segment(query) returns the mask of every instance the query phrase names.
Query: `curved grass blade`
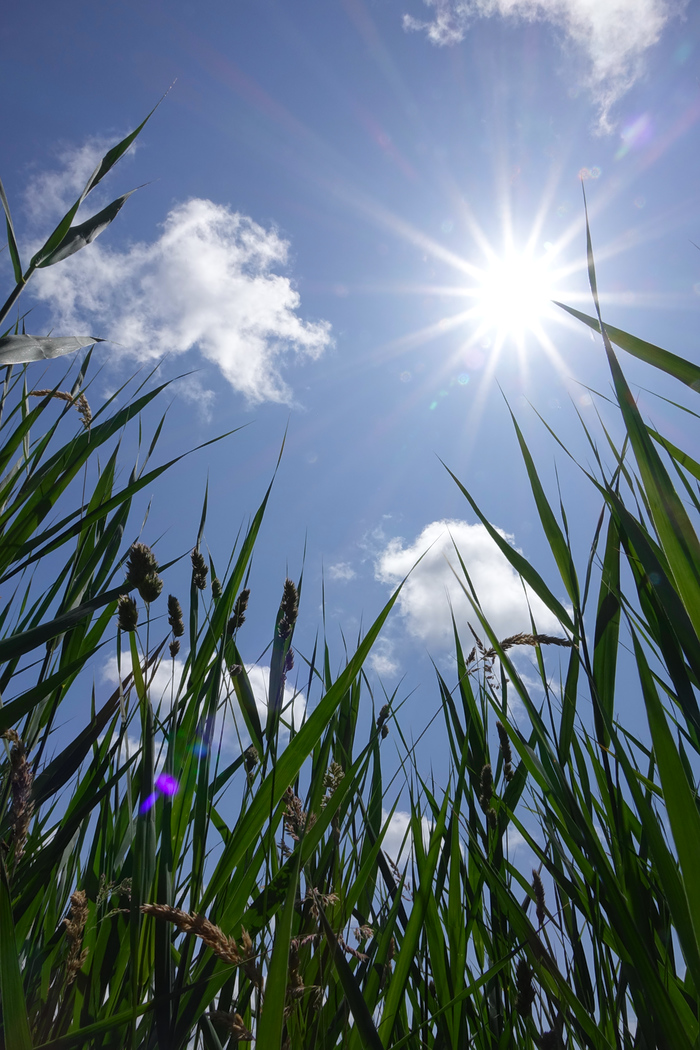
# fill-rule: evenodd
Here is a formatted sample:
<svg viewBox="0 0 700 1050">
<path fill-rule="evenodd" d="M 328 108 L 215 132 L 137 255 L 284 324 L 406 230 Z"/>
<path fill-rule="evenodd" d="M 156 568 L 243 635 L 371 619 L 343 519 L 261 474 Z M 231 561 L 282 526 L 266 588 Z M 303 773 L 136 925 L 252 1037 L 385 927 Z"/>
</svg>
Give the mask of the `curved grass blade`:
<svg viewBox="0 0 700 1050">
<path fill-rule="evenodd" d="M 663 371 L 696 390 L 700 390 L 700 367 L 681 357 L 614 327 L 606 323 L 604 327 L 610 340 L 622 349 L 641 360 Z M 602 332 L 599 320 L 555 300 L 555 304 L 597 332 Z"/>
<path fill-rule="evenodd" d="M 44 268 L 55 264 L 71 256 L 94 241 L 114 220 L 126 201 L 137 190 L 135 189 L 123 195 L 84 222 L 74 227 L 70 227 L 64 238 L 53 251 L 37 264 L 37 268 Z"/>
<path fill-rule="evenodd" d="M 84 347 L 104 340 L 91 336 L 39 337 L 18 334 L 5 336 L 0 339 L 0 367 L 12 364 L 22 364 L 42 360 L 49 360 L 78 350 Z"/>
</svg>

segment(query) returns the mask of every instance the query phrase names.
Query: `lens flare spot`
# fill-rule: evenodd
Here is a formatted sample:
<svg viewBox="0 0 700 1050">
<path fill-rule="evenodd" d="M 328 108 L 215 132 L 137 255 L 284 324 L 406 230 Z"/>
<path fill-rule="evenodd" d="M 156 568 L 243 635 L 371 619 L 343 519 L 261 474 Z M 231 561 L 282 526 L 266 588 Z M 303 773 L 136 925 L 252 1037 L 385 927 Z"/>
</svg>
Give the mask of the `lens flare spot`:
<svg viewBox="0 0 700 1050">
<path fill-rule="evenodd" d="M 461 373 L 458 377 L 458 383 L 462 385 L 468 384 L 470 378 L 467 373 Z"/>
<path fill-rule="evenodd" d="M 179 783 L 177 779 L 170 774 L 162 773 L 155 779 L 155 785 L 162 794 L 172 796 L 176 793 L 179 788 Z"/>
<path fill-rule="evenodd" d="M 140 808 L 140 812 L 143 814 L 149 811 L 154 805 L 157 799 L 157 792 L 154 792 L 145 799 L 141 804 Z"/>
</svg>

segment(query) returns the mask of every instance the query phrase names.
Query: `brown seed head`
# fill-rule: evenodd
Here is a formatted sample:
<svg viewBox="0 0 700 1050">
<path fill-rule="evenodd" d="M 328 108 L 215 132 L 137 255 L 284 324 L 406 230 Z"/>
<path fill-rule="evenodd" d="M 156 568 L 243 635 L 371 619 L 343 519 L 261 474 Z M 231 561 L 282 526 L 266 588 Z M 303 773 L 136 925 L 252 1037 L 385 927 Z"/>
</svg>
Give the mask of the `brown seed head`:
<svg viewBox="0 0 700 1050">
<path fill-rule="evenodd" d="M 237 596 L 232 615 L 228 622 L 227 628 L 227 632 L 229 636 L 233 635 L 245 621 L 245 615 L 247 608 L 250 594 L 250 590 L 246 588 Z"/>
<path fill-rule="evenodd" d="M 158 563 L 151 549 L 145 544 L 138 542 L 131 545 L 127 565 L 127 581 L 136 587 L 143 600 L 150 603 L 156 599 L 161 593 L 163 584 L 158 574 Z"/>
<path fill-rule="evenodd" d="M 81 952 L 84 930 L 89 912 L 89 908 L 85 891 L 77 890 L 71 895 L 71 907 L 68 915 L 63 921 L 69 946 L 68 958 L 66 965 L 66 985 L 72 984 L 83 965 L 88 954 L 87 949 Z"/>
<path fill-rule="evenodd" d="M 174 638 L 181 637 L 184 633 L 184 626 L 182 608 L 177 598 L 173 595 L 169 595 L 167 604 L 168 608 L 168 622 L 171 627 Z"/>
<path fill-rule="evenodd" d="M 120 630 L 127 632 L 135 631 L 138 621 L 138 610 L 135 600 L 127 594 L 119 595 L 118 604 L 118 626 Z"/>
<path fill-rule="evenodd" d="M 207 583 L 208 567 L 204 558 L 199 549 L 195 548 L 191 553 L 192 569 L 192 579 L 194 584 L 197 589 L 202 590 L 206 589 Z"/>
<path fill-rule="evenodd" d="M 9 729 L 3 734 L 12 744 L 10 751 L 10 788 L 12 801 L 9 816 L 14 848 L 14 864 L 18 862 L 23 855 L 34 807 L 32 796 L 33 774 L 27 759 L 27 749 L 15 730 Z"/>
<path fill-rule="evenodd" d="M 521 958 L 517 964 L 516 973 L 516 985 L 517 993 L 515 1006 L 518 1014 L 523 1017 L 529 1016 L 536 994 L 532 981 L 532 972 L 526 960 Z"/>
<path fill-rule="evenodd" d="M 287 578 L 284 585 L 282 601 L 280 607 L 281 618 L 279 619 L 278 630 L 279 636 L 284 639 L 288 637 L 292 632 L 296 622 L 298 613 L 298 592 L 294 582 Z"/>
<path fill-rule="evenodd" d="M 169 647 L 171 658 L 175 658 L 180 650 L 180 643 L 179 639 L 175 639 L 170 643 Z"/>
<path fill-rule="evenodd" d="M 482 767 L 480 782 L 480 792 L 479 803 L 482 810 L 486 813 L 489 809 L 493 792 L 493 782 L 492 769 L 491 765 L 487 763 Z"/>
</svg>

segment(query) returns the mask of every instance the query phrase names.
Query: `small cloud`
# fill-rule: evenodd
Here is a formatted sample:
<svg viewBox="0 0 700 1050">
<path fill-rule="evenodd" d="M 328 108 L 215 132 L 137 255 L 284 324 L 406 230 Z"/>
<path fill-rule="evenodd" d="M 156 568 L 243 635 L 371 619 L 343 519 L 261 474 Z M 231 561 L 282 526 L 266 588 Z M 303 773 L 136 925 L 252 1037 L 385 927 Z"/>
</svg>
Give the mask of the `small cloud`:
<svg viewBox="0 0 700 1050">
<path fill-rule="evenodd" d="M 267 401 L 293 404 L 293 393 L 284 375 L 288 364 L 317 360 L 332 343 L 329 322 L 304 320 L 299 314 L 300 298 L 290 277 L 285 275 L 290 245 L 274 227 L 263 227 L 249 217 L 211 200 L 195 198 L 172 207 L 155 240 L 135 243 L 122 251 L 111 249 L 103 239 L 57 265 L 35 272 L 30 292 L 49 309 L 53 329 L 64 331 L 88 330 L 117 345 L 111 357 L 146 362 L 194 351 L 218 368 L 226 381 L 252 404 Z M 94 141 L 63 155 L 61 171 L 37 176 L 26 196 L 26 207 L 33 221 L 65 207 L 67 200 L 74 200 L 102 154 L 105 144 Z"/>
<path fill-rule="evenodd" d="M 388 677 L 393 677 L 399 672 L 399 665 L 394 656 L 394 643 L 390 640 L 386 638 L 380 638 L 375 644 L 368 660 L 369 664 L 372 668 L 379 676 Z"/>
<path fill-rule="evenodd" d="M 348 562 L 340 562 L 333 565 L 329 566 L 328 571 L 329 578 L 333 580 L 348 581 L 356 577 L 356 572 L 355 571 Z"/>
<path fill-rule="evenodd" d="M 459 631 L 466 630 L 468 622 L 480 633 L 476 615 L 452 569 L 460 576 L 461 571 L 456 549 L 460 553 L 479 599 L 484 614 L 499 638 L 530 631 L 530 610 L 540 633 L 562 634 L 561 625 L 540 599 L 522 582 L 483 525 L 456 520 L 440 520 L 427 525 L 413 542 L 408 544 L 401 538 L 391 540 L 375 562 L 375 578 L 393 588 L 408 575 L 398 599 L 398 607 L 410 634 L 433 648 L 451 648 L 453 636 L 450 610 L 451 606 Z M 511 544 L 514 537 L 498 530 Z"/>
<path fill-rule="evenodd" d="M 583 79 L 599 106 L 601 130 L 610 130 L 608 117 L 611 107 L 632 85 L 642 73 L 645 52 L 658 41 L 667 22 L 684 11 L 687 0 L 424 0 L 425 5 L 435 10 L 429 22 L 407 15 L 403 17 L 406 30 L 423 30 L 433 44 L 445 46 L 461 42 L 475 18 L 488 17 L 519 18 L 526 21 L 545 21 L 563 31 L 565 38 L 584 56 L 587 67 Z"/>
<path fill-rule="evenodd" d="M 411 813 L 396 809 L 390 819 L 388 811 L 382 808 L 382 826 L 389 820 L 389 824 L 382 843 L 382 850 L 397 864 L 404 863 L 409 860 L 412 846 Z M 423 844 L 426 849 L 429 844 L 431 829 L 431 825 L 426 817 L 421 817 L 421 823 Z"/>
</svg>

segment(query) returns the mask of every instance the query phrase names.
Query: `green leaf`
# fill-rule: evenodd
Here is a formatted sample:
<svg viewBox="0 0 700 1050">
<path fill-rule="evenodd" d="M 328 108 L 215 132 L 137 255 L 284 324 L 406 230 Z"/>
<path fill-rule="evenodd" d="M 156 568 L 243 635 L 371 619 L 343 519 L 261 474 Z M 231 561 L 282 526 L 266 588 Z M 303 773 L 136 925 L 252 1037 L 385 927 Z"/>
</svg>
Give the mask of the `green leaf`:
<svg viewBox="0 0 700 1050">
<path fill-rule="evenodd" d="M 4 1032 L 4 1042 L 7 1050 L 32 1050 L 32 1042 L 29 1027 L 13 917 L 8 877 L 3 858 L 0 855 L 0 1001 Z"/>
<path fill-rule="evenodd" d="M 78 350 L 88 345 L 104 341 L 92 336 L 38 337 L 27 335 L 8 335 L 0 338 L 0 367 L 12 364 L 22 364 L 42 360 L 49 360 Z"/>
<path fill-rule="evenodd" d="M 696 390 L 700 390 L 700 367 L 685 359 L 616 328 L 606 323 L 604 327 L 609 339 L 622 349 L 641 360 L 663 371 Z M 555 300 L 555 304 L 587 325 L 596 332 L 601 332 L 600 323 L 597 319 Z"/>
<path fill-rule="evenodd" d="M 137 190 L 132 190 L 118 198 L 103 209 L 84 222 L 74 227 L 70 227 L 64 238 L 53 251 L 46 256 L 37 264 L 37 268 L 44 268 L 55 264 L 67 258 L 88 245 L 98 237 L 110 224 L 114 220 L 126 201 Z"/>
<path fill-rule="evenodd" d="M 282 1041 L 289 961 L 290 944 L 297 897 L 301 859 L 301 851 L 297 848 L 297 855 L 282 912 L 276 921 L 274 943 L 267 976 L 264 1002 L 262 1012 L 256 1035 L 256 1045 L 274 1050 L 279 1050 Z"/>
<path fill-rule="evenodd" d="M 2 181 L 0 181 L 0 201 L 2 204 L 6 220 L 7 238 L 8 247 L 13 267 L 15 280 L 17 284 L 21 284 L 23 280 L 21 263 L 8 201 L 6 195 Z"/>
</svg>

